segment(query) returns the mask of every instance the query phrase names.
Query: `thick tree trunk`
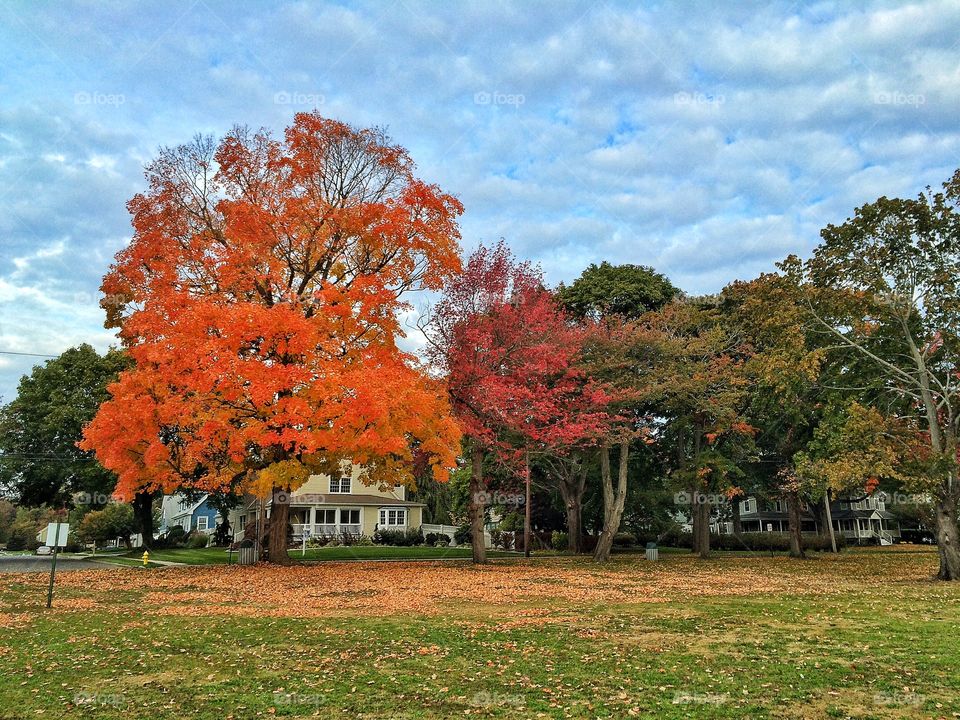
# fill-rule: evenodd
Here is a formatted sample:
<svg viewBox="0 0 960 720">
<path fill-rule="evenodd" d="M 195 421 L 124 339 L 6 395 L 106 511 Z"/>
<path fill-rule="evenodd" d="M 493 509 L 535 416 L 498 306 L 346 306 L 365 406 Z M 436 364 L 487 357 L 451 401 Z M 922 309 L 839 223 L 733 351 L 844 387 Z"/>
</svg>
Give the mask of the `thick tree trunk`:
<svg viewBox="0 0 960 720">
<path fill-rule="evenodd" d="M 960 580 L 960 531 L 958 527 L 957 499 L 955 493 L 947 493 L 945 497 L 938 498 L 934 511 L 935 525 L 940 564 L 937 578 L 941 580 Z M 952 487 L 953 483 L 948 483 L 948 489 Z"/>
<path fill-rule="evenodd" d="M 579 468 L 572 467 L 569 473 L 564 473 L 560 478 L 559 487 L 566 511 L 568 542 L 568 551 L 577 554 L 583 552 L 582 518 L 582 507 L 586 476 L 586 463 L 582 462 Z"/>
<path fill-rule="evenodd" d="M 274 488 L 272 492 L 272 499 L 270 516 L 268 521 L 269 525 L 269 534 L 267 539 L 268 561 L 275 564 L 286 565 L 291 563 L 287 548 L 287 530 L 289 523 L 289 493 L 281 489 Z"/>
<path fill-rule="evenodd" d="M 692 506 L 693 552 L 703 559 L 709 557 L 710 551 L 710 519 L 711 509 L 705 493 L 695 488 L 691 494 Z"/>
<path fill-rule="evenodd" d="M 788 511 L 789 534 L 790 544 L 790 556 L 796 558 L 805 558 L 805 553 L 803 549 L 802 536 L 801 511 L 799 494 L 795 491 L 789 491 L 785 495 Z"/>
<path fill-rule="evenodd" d="M 472 451 L 472 470 L 469 485 L 470 502 L 469 507 L 469 514 L 472 548 L 472 556 L 474 564 L 483 564 L 487 562 L 486 552 L 484 540 L 484 522 L 486 502 L 486 495 L 483 482 L 483 449 L 476 445 Z"/>
<path fill-rule="evenodd" d="M 609 445 L 605 444 L 600 448 L 601 476 L 603 488 L 604 512 L 604 524 L 593 557 L 594 561 L 603 562 L 609 560 L 614 538 L 619 529 L 626 498 L 629 454 L 629 442 L 620 442 L 620 449 L 618 475 L 618 484 L 615 493 L 612 483 L 609 452 Z"/>
<path fill-rule="evenodd" d="M 153 536 L 154 532 L 153 515 L 153 497 L 152 493 L 146 492 L 139 492 L 135 494 L 132 505 L 137 523 L 138 529 L 142 539 L 142 546 L 147 549 L 153 548 Z"/>
</svg>

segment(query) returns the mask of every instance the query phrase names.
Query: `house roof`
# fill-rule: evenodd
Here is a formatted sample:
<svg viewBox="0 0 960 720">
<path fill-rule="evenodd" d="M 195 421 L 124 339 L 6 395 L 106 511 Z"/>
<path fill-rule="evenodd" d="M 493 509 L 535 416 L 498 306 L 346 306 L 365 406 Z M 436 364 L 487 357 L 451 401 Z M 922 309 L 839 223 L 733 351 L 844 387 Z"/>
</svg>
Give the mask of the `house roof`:
<svg viewBox="0 0 960 720">
<path fill-rule="evenodd" d="M 306 493 L 290 495 L 290 505 L 345 505 L 409 507 L 425 507 L 424 503 L 400 500 L 395 498 L 365 494 L 338 493 L 328 494 Z"/>
</svg>

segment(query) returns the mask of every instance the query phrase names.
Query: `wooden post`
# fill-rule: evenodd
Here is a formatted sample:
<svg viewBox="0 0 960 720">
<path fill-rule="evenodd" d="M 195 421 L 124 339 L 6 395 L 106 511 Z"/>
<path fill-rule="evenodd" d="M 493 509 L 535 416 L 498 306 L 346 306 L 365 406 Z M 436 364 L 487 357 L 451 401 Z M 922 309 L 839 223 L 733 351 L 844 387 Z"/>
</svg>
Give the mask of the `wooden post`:
<svg viewBox="0 0 960 720">
<path fill-rule="evenodd" d="M 531 516 L 531 482 L 529 456 L 529 452 L 525 452 L 525 515 L 524 538 L 524 554 L 526 558 L 530 558 Z"/>
</svg>

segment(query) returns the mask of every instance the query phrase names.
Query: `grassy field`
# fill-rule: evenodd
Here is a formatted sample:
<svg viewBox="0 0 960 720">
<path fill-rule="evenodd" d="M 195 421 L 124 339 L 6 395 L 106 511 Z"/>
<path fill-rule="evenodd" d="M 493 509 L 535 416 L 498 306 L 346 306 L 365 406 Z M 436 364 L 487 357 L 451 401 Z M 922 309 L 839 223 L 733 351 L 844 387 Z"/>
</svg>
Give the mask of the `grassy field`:
<svg viewBox="0 0 960 720">
<path fill-rule="evenodd" d="M 330 563 L 283 568 L 209 566 L 139 570 L 119 568 L 63 574 L 52 612 L 42 608 L 45 578 L 27 575 L 0 575 L 0 718 L 249 718 L 270 716 L 344 718 L 769 718 L 952 718 L 960 716 L 960 586 L 929 581 L 936 559 L 932 552 L 866 551 L 797 562 L 783 557 L 720 555 L 706 562 L 672 552 L 655 564 L 627 554 L 600 568 L 585 559 L 501 560 L 481 569 L 465 563 Z"/>
<path fill-rule="evenodd" d="M 424 547 L 356 546 L 347 547 L 328 547 L 308 549 L 304 556 L 299 549 L 288 552 L 294 562 L 326 561 L 373 560 L 407 560 L 456 559 L 471 558 L 471 551 L 469 547 L 447 548 Z M 224 548 L 210 548 L 197 549 L 181 548 L 155 550 L 150 553 L 150 561 L 172 562 L 193 565 L 227 564 L 238 560 L 235 552 L 231 559 Z M 119 558 L 108 558 L 120 560 L 120 564 L 142 564 L 142 551 L 136 551 Z M 517 557 L 516 553 L 493 551 L 487 553 L 492 558 Z"/>
</svg>

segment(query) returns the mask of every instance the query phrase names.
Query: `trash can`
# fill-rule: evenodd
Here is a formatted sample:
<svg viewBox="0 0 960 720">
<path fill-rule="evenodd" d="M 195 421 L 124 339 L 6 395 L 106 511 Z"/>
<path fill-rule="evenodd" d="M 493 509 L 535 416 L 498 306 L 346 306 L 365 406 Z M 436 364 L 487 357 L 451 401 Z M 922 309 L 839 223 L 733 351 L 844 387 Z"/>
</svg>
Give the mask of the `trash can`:
<svg viewBox="0 0 960 720">
<path fill-rule="evenodd" d="M 645 556 L 647 561 L 654 561 L 658 560 L 658 550 L 657 546 L 655 542 L 648 542 L 646 546 Z"/>
</svg>

